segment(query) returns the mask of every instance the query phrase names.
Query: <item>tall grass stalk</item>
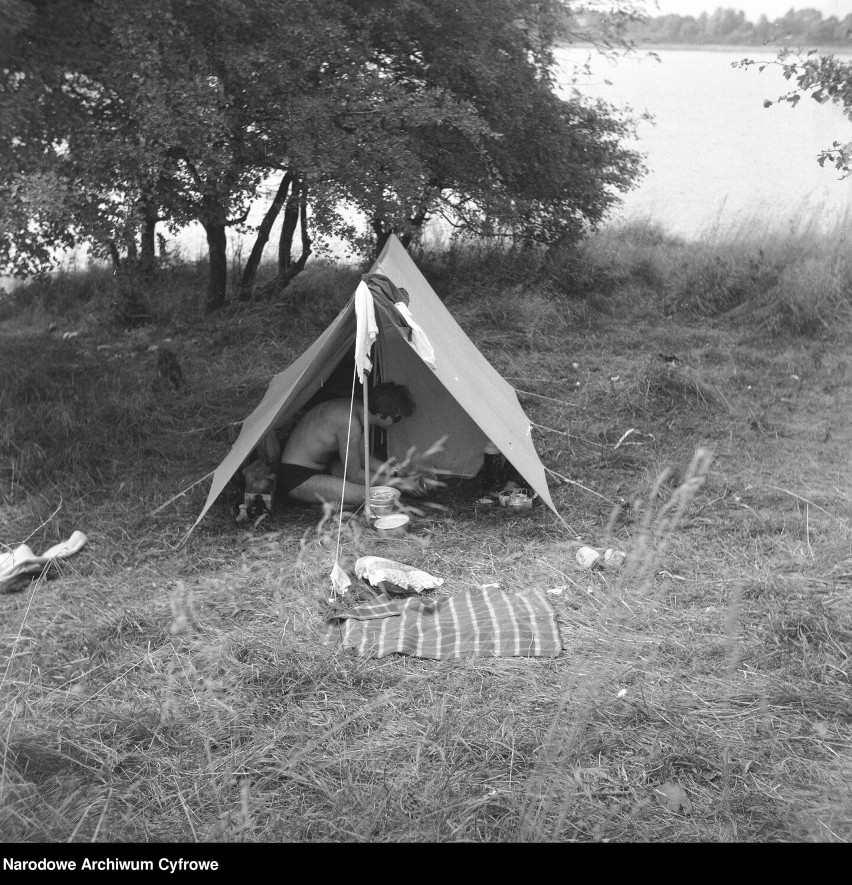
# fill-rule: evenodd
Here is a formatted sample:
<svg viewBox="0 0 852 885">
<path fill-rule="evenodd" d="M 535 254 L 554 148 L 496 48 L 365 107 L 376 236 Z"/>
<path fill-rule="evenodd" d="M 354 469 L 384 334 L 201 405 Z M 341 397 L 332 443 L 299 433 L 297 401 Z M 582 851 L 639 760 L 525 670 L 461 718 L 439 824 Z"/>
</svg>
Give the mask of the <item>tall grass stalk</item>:
<svg viewBox="0 0 852 885">
<path fill-rule="evenodd" d="M 622 570 L 610 583 L 608 600 L 600 610 L 594 627 L 598 640 L 596 653 L 587 655 L 582 681 L 575 674 L 569 677 L 555 710 L 537 762 L 525 788 L 527 798 L 521 819 L 519 835 L 522 841 L 547 841 L 561 838 L 565 824 L 584 787 L 580 759 L 588 725 L 597 707 L 608 701 L 601 695 L 613 676 L 635 656 L 636 624 L 659 612 L 659 602 L 653 598 L 654 576 L 663 553 L 680 526 L 688 509 L 704 485 L 713 457 L 708 449 L 698 448 L 695 453 L 681 483 L 664 503 L 657 503 L 672 470 L 664 470 L 655 480 L 644 504 L 642 521 Z M 570 720 L 566 722 L 566 709 L 570 703 L 572 710 Z"/>
</svg>

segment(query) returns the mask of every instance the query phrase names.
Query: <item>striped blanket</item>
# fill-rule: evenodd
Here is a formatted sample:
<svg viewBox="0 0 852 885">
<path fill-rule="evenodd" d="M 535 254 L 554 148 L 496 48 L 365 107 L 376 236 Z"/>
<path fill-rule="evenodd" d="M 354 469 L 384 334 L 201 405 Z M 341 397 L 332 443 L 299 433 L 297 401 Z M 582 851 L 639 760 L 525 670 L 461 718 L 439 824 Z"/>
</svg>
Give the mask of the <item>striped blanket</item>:
<svg viewBox="0 0 852 885">
<path fill-rule="evenodd" d="M 358 654 L 378 658 L 395 653 L 439 660 L 459 657 L 470 654 L 494 657 L 553 657 L 561 651 L 561 643 L 554 611 L 542 591 L 534 590 L 513 594 L 487 588 L 480 593 L 466 593 L 434 599 L 417 596 L 396 600 L 383 594 L 336 615 L 328 621 L 324 642 L 341 641 L 343 648 L 355 650 Z"/>
</svg>

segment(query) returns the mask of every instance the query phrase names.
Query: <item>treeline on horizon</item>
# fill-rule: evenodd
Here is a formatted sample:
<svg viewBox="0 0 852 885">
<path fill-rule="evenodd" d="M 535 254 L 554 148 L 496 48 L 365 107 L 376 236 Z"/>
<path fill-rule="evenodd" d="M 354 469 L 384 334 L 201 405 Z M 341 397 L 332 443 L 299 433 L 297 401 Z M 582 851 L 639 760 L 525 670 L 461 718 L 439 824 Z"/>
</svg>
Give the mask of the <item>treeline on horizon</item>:
<svg viewBox="0 0 852 885">
<path fill-rule="evenodd" d="M 852 15 L 848 15 L 841 20 L 834 16 L 824 18 L 818 10 L 808 8 L 799 10 L 791 9 L 784 15 L 771 21 L 763 14 L 756 23 L 747 20 L 744 11 L 720 7 L 710 14 L 704 13 L 697 17 L 673 14 L 644 18 L 630 22 L 626 29 L 626 38 L 636 43 L 706 45 L 763 45 L 780 43 L 797 46 L 852 46 Z"/>
</svg>

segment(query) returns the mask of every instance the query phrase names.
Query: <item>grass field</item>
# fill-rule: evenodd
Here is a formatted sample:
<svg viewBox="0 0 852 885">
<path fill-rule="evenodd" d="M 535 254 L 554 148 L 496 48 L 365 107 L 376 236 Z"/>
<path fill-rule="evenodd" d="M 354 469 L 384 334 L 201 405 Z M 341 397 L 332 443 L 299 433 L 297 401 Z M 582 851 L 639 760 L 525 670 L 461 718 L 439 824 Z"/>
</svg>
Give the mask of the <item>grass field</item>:
<svg viewBox="0 0 852 885">
<path fill-rule="evenodd" d="M 468 334 L 520 394 L 564 524 L 541 506 L 526 514 L 477 507 L 475 489 L 458 483 L 440 492 L 406 539 L 378 541 L 352 524 L 343 532 L 343 565 L 368 552 L 404 561 L 445 579 L 440 595 L 496 585 L 550 590 L 565 650 L 555 659 L 370 660 L 321 644 L 333 537 L 307 509 L 283 509 L 254 529 L 235 526 L 222 500 L 182 547 L 207 491 L 200 479 L 218 464 L 270 378 L 323 329 L 353 288 L 357 270 L 327 270 L 298 285 L 284 303 L 254 305 L 203 321 L 166 304 L 148 324 L 125 333 L 80 294 L 73 308 L 47 298 L 0 323 L 0 550 L 26 542 L 37 552 L 81 529 L 90 543 L 50 575 L 2 597 L 0 832 L 6 841 L 793 841 L 852 840 L 852 378 L 848 273 L 839 246 L 703 251 L 644 234 L 598 239 L 581 255 L 530 275 L 519 261 L 428 256 L 423 269 Z M 623 548 L 632 554 L 620 571 L 582 571 L 573 556 L 580 543 Z M 188 384 L 179 391 L 154 394 L 154 344 L 177 352 Z"/>
</svg>

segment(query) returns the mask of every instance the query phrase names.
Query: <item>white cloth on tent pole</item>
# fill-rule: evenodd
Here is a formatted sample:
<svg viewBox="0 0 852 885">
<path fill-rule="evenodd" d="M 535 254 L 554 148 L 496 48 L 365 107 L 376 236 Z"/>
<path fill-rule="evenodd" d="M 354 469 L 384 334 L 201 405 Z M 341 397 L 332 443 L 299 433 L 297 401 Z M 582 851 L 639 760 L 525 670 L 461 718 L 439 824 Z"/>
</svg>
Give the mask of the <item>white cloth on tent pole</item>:
<svg viewBox="0 0 852 885">
<path fill-rule="evenodd" d="M 355 361 L 359 380 L 363 385 L 365 381 L 365 374 L 371 370 L 373 365 L 370 356 L 370 351 L 379 331 L 375 315 L 373 297 L 366 283 L 362 280 L 357 286 L 355 294 L 356 329 L 355 350 Z"/>
<path fill-rule="evenodd" d="M 409 343 L 414 349 L 423 361 L 434 371 L 437 367 L 435 353 L 433 348 L 426 334 L 416 322 L 413 317 L 410 310 L 406 304 L 402 302 L 396 302 L 395 307 L 405 320 L 411 330 L 411 336 Z"/>
</svg>

